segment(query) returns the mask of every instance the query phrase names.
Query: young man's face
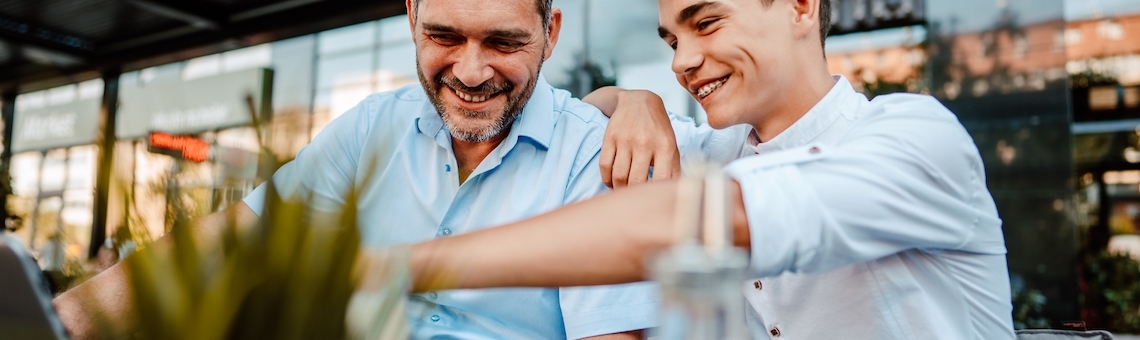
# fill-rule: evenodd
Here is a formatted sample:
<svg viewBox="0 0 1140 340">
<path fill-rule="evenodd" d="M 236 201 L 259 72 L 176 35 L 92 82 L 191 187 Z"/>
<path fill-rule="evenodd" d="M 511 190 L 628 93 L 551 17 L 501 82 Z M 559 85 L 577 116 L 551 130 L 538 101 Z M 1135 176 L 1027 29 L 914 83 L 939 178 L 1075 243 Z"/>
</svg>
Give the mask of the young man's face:
<svg viewBox="0 0 1140 340">
<path fill-rule="evenodd" d="M 796 66 L 792 49 L 794 38 L 792 23 L 795 18 L 794 9 L 782 0 L 778 0 L 766 7 L 761 0 L 659 0 L 660 37 L 675 50 L 672 67 L 680 84 L 696 98 L 707 112 L 710 125 L 717 128 L 755 121 L 749 115 L 767 115 L 779 102 L 787 91 L 794 91 L 795 78 L 792 68 Z"/>
<path fill-rule="evenodd" d="M 418 10 L 414 10 L 413 0 L 408 0 L 411 24 L 417 51 L 417 70 L 422 85 L 454 138 L 474 142 L 481 142 L 504 133 L 521 111 L 532 93 L 543 61 L 551 52 L 557 40 L 561 15 L 556 8 L 548 30 L 544 28 L 534 0 L 504 0 L 490 1 L 468 0 L 421 0 Z"/>
</svg>

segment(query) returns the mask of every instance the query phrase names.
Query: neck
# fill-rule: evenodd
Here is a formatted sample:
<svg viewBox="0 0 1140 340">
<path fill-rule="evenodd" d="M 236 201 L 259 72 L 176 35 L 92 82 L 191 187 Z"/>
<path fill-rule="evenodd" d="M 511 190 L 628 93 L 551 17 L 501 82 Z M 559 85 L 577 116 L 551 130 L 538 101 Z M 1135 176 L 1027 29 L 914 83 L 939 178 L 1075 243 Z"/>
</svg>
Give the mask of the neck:
<svg viewBox="0 0 1140 340">
<path fill-rule="evenodd" d="M 751 122 L 761 141 L 765 142 L 774 138 L 787 129 L 802 117 L 823 99 L 836 83 L 827 70 L 825 65 L 811 69 L 818 70 L 794 79 L 804 79 L 789 87 L 781 97 L 786 100 L 774 107 L 769 107 L 768 114 L 764 115 L 757 121 Z"/>
<path fill-rule="evenodd" d="M 471 173 L 475 170 L 485 157 L 495 149 L 506 137 L 509 134 L 510 126 L 497 135 L 486 141 L 480 142 L 474 142 L 462 140 L 452 137 L 452 149 L 458 165 L 460 183 L 463 183 Z"/>
</svg>

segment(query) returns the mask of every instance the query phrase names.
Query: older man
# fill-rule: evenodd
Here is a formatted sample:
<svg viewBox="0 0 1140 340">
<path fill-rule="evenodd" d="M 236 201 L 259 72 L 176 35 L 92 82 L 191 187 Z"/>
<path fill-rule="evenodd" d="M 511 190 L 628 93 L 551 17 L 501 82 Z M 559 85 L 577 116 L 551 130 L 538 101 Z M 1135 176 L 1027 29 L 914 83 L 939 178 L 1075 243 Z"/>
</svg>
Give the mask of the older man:
<svg viewBox="0 0 1140 340">
<path fill-rule="evenodd" d="M 361 233 L 366 246 L 383 247 L 441 238 L 529 217 L 607 190 L 599 175 L 599 154 L 607 118 L 595 108 L 570 97 L 567 92 L 551 88 L 539 74 L 543 61 L 550 56 L 559 36 L 562 13 L 547 0 L 408 0 L 406 4 L 417 52 L 417 69 L 421 84 L 371 96 L 335 120 L 290 162 L 279 169 L 272 180 L 283 197 L 311 199 L 313 210 L 332 212 L 341 209 L 349 192 L 357 193 Z M 413 338 L 506 339 L 637 338 L 640 330 L 653 326 L 656 295 L 644 284 L 619 286 L 557 289 L 519 288 L 427 292 L 412 297 L 411 311 Z M 254 225 L 263 208 L 264 187 L 260 187 L 243 202 L 198 222 L 197 238 L 215 239 L 224 215 L 237 216 L 240 225 Z M 124 270 L 119 267 L 79 288 L 109 298 L 123 295 Z M 74 332 L 84 333 L 72 292 L 56 300 L 62 314 Z"/>
</svg>

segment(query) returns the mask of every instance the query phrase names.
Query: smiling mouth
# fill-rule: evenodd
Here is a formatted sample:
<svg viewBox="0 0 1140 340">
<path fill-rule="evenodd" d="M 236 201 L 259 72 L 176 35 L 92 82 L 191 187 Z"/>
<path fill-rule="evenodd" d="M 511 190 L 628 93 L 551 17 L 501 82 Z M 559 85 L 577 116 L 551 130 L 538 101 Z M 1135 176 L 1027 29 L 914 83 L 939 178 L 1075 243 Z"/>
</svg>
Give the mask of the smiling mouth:
<svg viewBox="0 0 1140 340">
<path fill-rule="evenodd" d="M 476 103 L 480 103 L 485 101 L 496 96 L 497 93 L 492 94 L 488 94 L 476 95 L 466 93 L 456 89 L 452 88 L 453 93 L 455 93 L 458 97 L 467 102 Z"/>
<path fill-rule="evenodd" d="M 703 86 L 695 93 L 699 99 L 703 99 L 711 94 L 720 88 L 726 83 L 730 76 L 726 76 L 722 78 L 710 83 Z"/>
</svg>

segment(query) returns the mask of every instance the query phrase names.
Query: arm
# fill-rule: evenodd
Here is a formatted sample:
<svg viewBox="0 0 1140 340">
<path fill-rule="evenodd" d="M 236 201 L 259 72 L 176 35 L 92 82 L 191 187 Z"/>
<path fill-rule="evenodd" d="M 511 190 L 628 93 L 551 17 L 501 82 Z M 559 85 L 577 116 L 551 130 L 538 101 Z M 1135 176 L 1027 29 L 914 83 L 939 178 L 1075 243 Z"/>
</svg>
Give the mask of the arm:
<svg viewBox="0 0 1140 340">
<path fill-rule="evenodd" d="M 678 186 L 676 181 L 663 181 L 629 188 L 570 205 L 552 212 L 501 227 L 492 228 L 418 244 L 411 247 L 411 263 L 414 291 L 430 291 L 439 289 L 505 287 L 518 286 L 547 287 L 614 284 L 645 280 L 644 256 L 671 245 L 673 240 L 675 196 Z M 731 183 L 728 190 L 735 199 L 734 212 L 735 239 L 737 246 L 747 248 L 750 241 L 747 224 L 737 184 Z"/>
<path fill-rule="evenodd" d="M 743 159 L 725 169 L 742 184 L 728 184 L 733 203 L 734 244 L 752 251 L 752 268 L 757 276 L 771 276 L 786 272 L 819 272 L 912 249 L 949 250 L 988 254 L 1005 254 L 1004 243 L 996 210 L 985 186 L 984 171 L 975 145 L 951 114 L 947 117 L 883 115 L 877 129 L 859 133 L 842 142 L 843 147 L 822 152 L 819 157 L 802 157 L 795 152 L 811 153 L 809 148 Z M 524 286 L 543 287 L 608 284 L 644 280 L 643 257 L 672 244 L 673 210 L 677 187 L 673 181 L 643 185 L 608 194 L 513 224 L 412 246 L 414 290 Z"/>
<path fill-rule="evenodd" d="M 584 338 L 582 339 L 589 340 L 639 340 L 643 338 L 645 334 L 643 330 L 639 330 L 635 331 L 624 332 L 618 333 L 608 334 L 592 337 Z"/>
<path fill-rule="evenodd" d="M 129 271 L 136 258 L 132 256 L 76 287 L 61 294 L 53 300 L 54 306 L 70 336 L 74 339 L 92 339 L 110 336 L 116 338 L 131 334 L 134 327 L 133 299 L 129 283 Z M 195 244 L 202 245 L 199 249 L 204 253 L 209 252 L 231 221 L 235 222 L 239 229 L 250 229 L 258 223 L 258 216 L 243 203 L 238 203 L 224 210 L 199 219 L 193 223 L 192 233 Z M 169 252 L 173 245 L 172 234 L 168 234 L 148 246 L 162 252 Z M 100 323 L 116 329 L 102 329 Z"/>
<path fill-rule="evenodd" d="M 1001 222 L 987 188 L 982 161 L 971 138 L 951 113 L 898 111 L 866 118 L 859 123 L 868 127 L 852 132 L 835 147 L 822 146 L 816 157 L 807 157 L 811 148 L 795 149 L 765 157 L 750 157 L 729 165 L 726 171 L 742 184 L 753 244 L 762 245 L 752 248 L 751 268 L 755 276 L 763 277 L 788 272 L 821 272 L 852 264 L 870 261 L 909 250 L 924 250 L 934 254 L 943 251 L 996 255 L 1005 253 Z"/>
</svg>

